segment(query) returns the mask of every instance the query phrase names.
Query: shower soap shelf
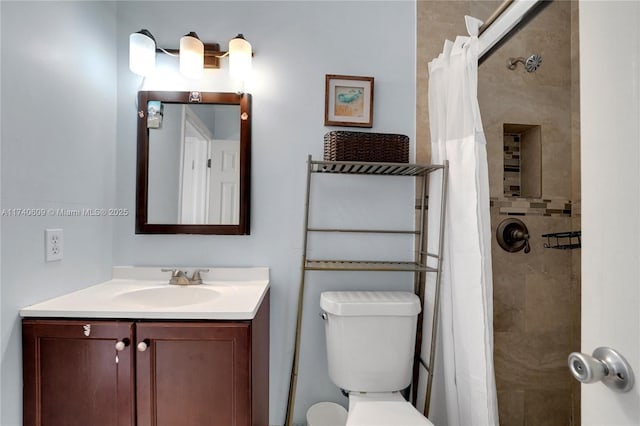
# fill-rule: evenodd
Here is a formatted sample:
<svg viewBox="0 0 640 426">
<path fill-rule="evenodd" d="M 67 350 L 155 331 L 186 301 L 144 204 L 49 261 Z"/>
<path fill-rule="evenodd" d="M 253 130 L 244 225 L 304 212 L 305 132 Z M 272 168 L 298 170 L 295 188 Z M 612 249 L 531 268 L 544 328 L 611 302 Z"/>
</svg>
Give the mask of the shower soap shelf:
<svg viewBox="0 0 640 426">
<path fill-rule="evenodd" d="M 567 249 L 574 249 L 581 248 L 581 231 L 571 231 L 569 232 L 564 232 L 544 234 L 543 233 L 542 237 L 547 238 L 547 242 L 543 243 L 545 248 L 560 249 L 566 250 Z"/>
</svg>

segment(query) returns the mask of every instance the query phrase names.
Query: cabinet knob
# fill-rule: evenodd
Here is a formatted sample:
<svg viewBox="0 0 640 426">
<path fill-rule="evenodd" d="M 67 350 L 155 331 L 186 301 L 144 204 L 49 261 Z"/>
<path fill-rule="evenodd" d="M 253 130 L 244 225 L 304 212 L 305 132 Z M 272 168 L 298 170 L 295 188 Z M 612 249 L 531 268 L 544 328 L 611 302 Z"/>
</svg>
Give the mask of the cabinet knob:
<svg viewBox="0 0 640 426">
<path fill-rule="evenodd" d="M 145 352 L 147 349 L 149 344 L 149 340 L 147 339 L 144 340 L 138 343 L 137 348 L 138 351 L 141 352 Z"/>
<path fill-rule="evenodd" d="M 125 348 L 125 347 L 129 346 L 130 342 L 128 338 L 126 338 L 116 342 L 115 347 L 116 351 L 121 352 L 119 351 L 123 351 Z"/>
</svg>

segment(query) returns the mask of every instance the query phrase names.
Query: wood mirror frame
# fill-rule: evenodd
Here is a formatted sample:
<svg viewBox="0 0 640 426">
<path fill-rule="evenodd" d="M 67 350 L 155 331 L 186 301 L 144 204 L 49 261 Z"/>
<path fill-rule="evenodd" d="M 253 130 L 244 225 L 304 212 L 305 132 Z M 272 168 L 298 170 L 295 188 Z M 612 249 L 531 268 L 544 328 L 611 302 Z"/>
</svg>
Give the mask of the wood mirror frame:
<svg viewBox="0 0 640 426">
<path fill-rule="evenodd" d="M 207 234 L 230 235 L 248 235 L 250 231 L 250 176 L 251 154 L 251 95 L 243 93 L 205 92 L 138 91 L 137 146 L 136 224 L 135 229 L 135 234 Z M 237 224 L 189 224 L 167 223 L 149 223 L 148 218 L 149 184 L 149 130 L 147 126 L 147 103 L 154 100 L 170 104 L 201 104 L 240 105 L 240 114 L 238 118 L 240 125 L 239 186 L 239 219 Z"/>
</svg>

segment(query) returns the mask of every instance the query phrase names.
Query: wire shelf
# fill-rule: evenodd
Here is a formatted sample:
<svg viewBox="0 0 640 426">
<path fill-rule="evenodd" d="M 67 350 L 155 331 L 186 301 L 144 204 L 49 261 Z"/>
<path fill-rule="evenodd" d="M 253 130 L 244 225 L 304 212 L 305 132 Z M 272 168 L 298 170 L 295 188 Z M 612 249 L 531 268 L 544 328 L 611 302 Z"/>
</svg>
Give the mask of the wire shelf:
<svg viewBox="0 0 640 426">
<path fill-rule="evenodd" d="M 397 261 L 361 261 L 339 260 L 316 260 L 306 259 L 305 266 L 305 270 L 328 271 L 362 271 L 395 272 L 403 271 L 416 272 L 437 272 L 437 269 L 421 265 L 415 262 Z"/>
<path fill-rule="evenodd" d="M 354 174 L 367 175 L 398 176 L 421 176 L 443 168 L 443 165 L 427 165 L 400 163 L 386 163 L 364 162 L 340 161 L 329 161 L 311 160 L 311 173 L 318 173 Z"/>
</svg>

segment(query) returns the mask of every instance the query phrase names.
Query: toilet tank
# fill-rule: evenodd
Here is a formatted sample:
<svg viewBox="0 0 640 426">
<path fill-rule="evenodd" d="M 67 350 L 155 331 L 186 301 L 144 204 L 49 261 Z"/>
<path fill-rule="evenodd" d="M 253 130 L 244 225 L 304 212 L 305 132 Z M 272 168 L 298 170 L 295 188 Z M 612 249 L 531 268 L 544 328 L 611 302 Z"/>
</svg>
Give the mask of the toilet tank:
<svg viewBox="0 0 640 426">
<path fill-rule="evenodd" d="M 411 383 L 416 332 L 417 316 L 420 311 L 420 300 L 415 294 L 408 292 L 382 291 L 326 292 L 321 293 L 320 306 L 324 312 L 328 369 L 331 380 L 343 390 L 361 392 L 390 392 L 406 388 Z"/>
</svg>

